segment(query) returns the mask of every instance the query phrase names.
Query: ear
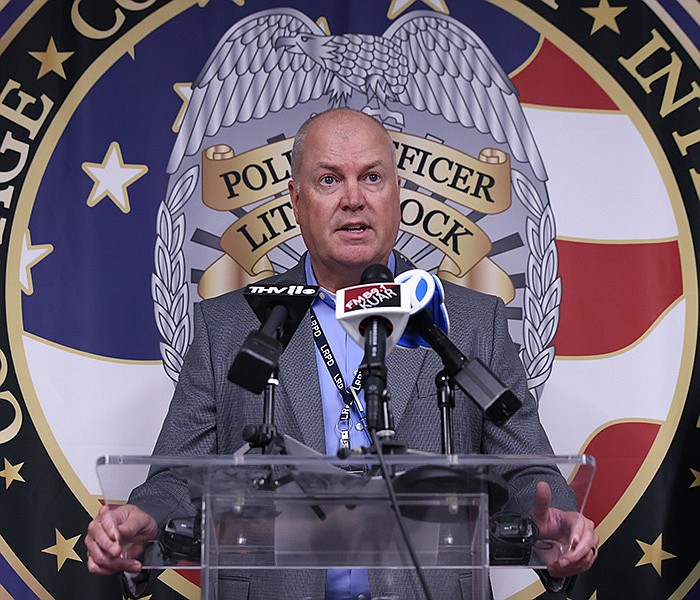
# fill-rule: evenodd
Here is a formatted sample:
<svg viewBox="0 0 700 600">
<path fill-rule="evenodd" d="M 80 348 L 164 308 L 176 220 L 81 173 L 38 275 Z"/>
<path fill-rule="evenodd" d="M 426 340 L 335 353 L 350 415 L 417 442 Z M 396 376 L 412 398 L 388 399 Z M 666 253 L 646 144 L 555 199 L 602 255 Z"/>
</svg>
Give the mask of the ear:
<svg viewBox="0 0 700 600">
<path fill-rule="evenodd" d="M 297 183 L 291 178 L 288 182 L 288 186 L 289 194 L 292 204 L 293 208 L 293 212 L 295 219 L 298 224 L 298 218 L 297 209 L 299 201 L 299 192 Z"/>
</svg>

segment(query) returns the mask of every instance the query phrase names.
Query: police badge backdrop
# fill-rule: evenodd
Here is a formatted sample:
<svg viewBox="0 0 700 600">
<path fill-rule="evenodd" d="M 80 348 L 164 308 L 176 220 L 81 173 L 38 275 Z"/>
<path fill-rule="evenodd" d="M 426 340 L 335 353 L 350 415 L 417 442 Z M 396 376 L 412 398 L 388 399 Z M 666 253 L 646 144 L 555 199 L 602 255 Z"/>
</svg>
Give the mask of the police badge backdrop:
<svg viewBox="0 0 700 600">
<path fill-rule="evenodd" d="M 599 560 L 574 590 L 574 598 L 699 598 L 700 483 L 697 248 L 700 177 L 700 86 L 698 81 L 700 8 L 693 0 L 400 0 L 306 1 L 0 0 L 0 251 L 5 300 L 0 337 L 0 598 L 119 598 L 114 579 L 87 575 L 83 539 L 87 523 L 101 505 L 94 461 L 103 454 L 149 454 L 165 412 L 191 335 L 191 304 L 290 267 L 304 251 L 286 191 L 291 146 L 297 126 L 312 113 L 343 104 L 372 113 L 392 131 L 402 178 L 402 222 L 397 247 L 420 266 L 451 281 L 502 296 L 541 416 L 557 454 L 588 453 L 596 457 L 599 471 L 586 509 L 602 540 Z M 543 591 L 532 572 L 518 569 L 494 575 L 496 598 L 535 598 Z M 155 597 L 198 597 L 197 583 L 175 572 L 162 575 Z"/>
</svg>

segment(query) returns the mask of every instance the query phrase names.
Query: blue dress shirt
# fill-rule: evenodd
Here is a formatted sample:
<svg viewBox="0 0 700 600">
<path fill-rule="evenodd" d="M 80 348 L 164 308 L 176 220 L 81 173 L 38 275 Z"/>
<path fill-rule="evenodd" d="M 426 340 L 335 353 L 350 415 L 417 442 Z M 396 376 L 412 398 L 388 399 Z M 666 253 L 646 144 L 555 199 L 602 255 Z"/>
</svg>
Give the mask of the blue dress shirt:
<svg viewBox="0 0 700 600">
<path fill-rule="evenodd" d="M 312 307 L 341 373 L 346 387 L 350 386 L 355 378 L 355 374 L 363 358 L 364 350 L 347 335 L 335 316 L 335 295 L 322 288 Z M 330 455 L 335 455 L 339 448 L 340 438 L 337 426 L 344 402 L 317 347 L 316 358 L 322 403 L 326 451 Z M 370 599 L 368 571 L 359 569 L 329 569 L 326 575 L 326 600 L 357 600 L 362 594 L 365 598 Z M 371 444 L 355 410 L 352 409 L 352 426 L 350 432 L 350 443 L 352 448 Z M 312 269 L 308 253 L 305 264 L 306 280 L 309 285 L 318 285 Z M 389 260 L 388 268 L 393 272 L 395 260 L 392 253 Z M 358 394 L 364 408 L 363 391 Z"/>
</svg>

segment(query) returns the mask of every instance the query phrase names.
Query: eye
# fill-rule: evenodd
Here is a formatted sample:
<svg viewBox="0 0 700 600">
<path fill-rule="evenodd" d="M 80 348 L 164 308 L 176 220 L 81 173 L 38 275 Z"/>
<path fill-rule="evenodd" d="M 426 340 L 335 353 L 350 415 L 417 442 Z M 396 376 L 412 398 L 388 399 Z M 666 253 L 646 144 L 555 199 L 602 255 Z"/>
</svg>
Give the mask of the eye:
<svg viewBox="0 0 700 600">
<path fill-rule="evenodd" d="M 369 173 L 367 176 L 367 180 L 373 183 L 377 182 L 381 179 L 380 178 L 379 174 L 375 173 Z"/>
<path fill-rule="evenodd" d="M 331 185 L 335 182 L 335 178 L 331 175 L 325 175 L 320 180 L 321 184 L 326 185 Z"/>
</svg>

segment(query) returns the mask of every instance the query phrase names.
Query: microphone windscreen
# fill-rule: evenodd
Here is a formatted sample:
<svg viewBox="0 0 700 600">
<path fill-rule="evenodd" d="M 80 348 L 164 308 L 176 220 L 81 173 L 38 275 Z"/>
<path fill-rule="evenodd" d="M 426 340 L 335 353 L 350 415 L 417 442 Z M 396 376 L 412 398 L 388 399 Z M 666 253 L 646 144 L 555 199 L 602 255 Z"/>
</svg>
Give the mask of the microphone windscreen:
<svg viewBox="0 0 700 600">
<path fill-rule="evenodd" d="M 433 321 L 445 334 L 449 336 L 449 317 L 444 302 L 444 289 L 441 281 L 438 277 L 420 269 L 415 269 L 398 274 L 395 281 L 402 284 L 408 288 L 411 298 L 411 315 L 426 309 L 430 312 Z M 410 319 L 406 330 L 398 342 L 400 346 L 409 348 L 424 347 L 429 348 L 431 344 L 417 331 L 411 327 Z"/>
<path fill-rule="evenodd" d="M 363 272 L 359 283 L 364 284 L 386 282 L 394 282 L 394 277 L 392 272 L 387 266 L 380 264 L 374 264 L 367 267 Z"/>
<path fill-rule="evenodd" d="M 279 281 L 274 284 L 263 285 L 259 283 L 248 285 L 244 291 L 244 296 L 261 323 L 264 324 L 270 316 L 274 307 L 283 306 L 288 312 L 283 324 L 283 335 L 280 341 L 285 347 L 296 330 L 319 292 L 319 286 L 302 285 L 294 282 Z"/>
</svg>

